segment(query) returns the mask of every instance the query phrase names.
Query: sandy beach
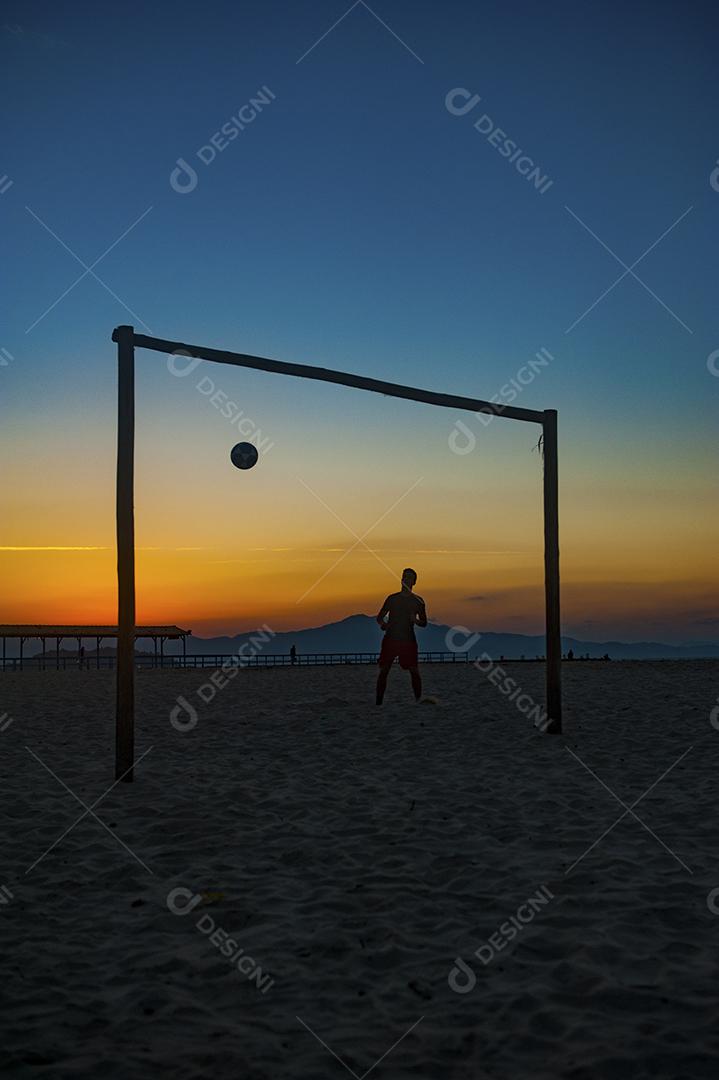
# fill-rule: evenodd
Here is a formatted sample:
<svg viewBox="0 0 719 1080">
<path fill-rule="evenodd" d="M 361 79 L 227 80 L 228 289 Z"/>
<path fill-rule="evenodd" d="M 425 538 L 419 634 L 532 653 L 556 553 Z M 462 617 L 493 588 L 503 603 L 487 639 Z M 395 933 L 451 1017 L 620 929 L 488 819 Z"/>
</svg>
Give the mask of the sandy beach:
<svg viewBox="0 0 719 1080">
<path fill-rule="evenodd" d="M 206 703 L 198 693 L 210 671 L 146 671 L 139 673 L 136 782 L 113 786 L 114 684 L 111 672 L 18 673 L 1 676 L 3 829 L 0 912 L 4 956 L 3 1065 L 12 1077 L 141 1077 L 336 1080 L 346 1075 L 508 1080 L 657 1078 L 692 1080 L 715 1075 L 718 1050 L 716 944 L 719 927 L 716 791 L 719 733 L 709 720 L 719 691 L 719 664 L 708 662 L 565 663 L 566 735 L 545 736 L 477 670 L 460 666 L 425 667 L 425 689 L 438 703 L 413 706 L 405 676 L 393 670 L 385 707 L 372 705 L 373 667 L 244 671 Z M 505 665 L 530 696 L 542 701 L 542 664 Z"/>
</svg>

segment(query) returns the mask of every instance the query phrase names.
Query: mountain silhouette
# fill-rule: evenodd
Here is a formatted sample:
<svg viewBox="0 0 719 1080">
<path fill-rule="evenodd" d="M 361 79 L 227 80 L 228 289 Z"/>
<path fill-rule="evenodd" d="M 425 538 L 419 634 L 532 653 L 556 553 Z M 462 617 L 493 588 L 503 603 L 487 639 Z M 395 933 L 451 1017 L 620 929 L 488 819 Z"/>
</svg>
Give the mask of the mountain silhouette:
<svg viewBox="0 0 719 1080">
<path fill-rule="evenodd" d="M 339 621 L 317 627 L 278 633 L 262 646 L 261 651 L 272 654 L 288 653 L 294 643 L 299 654 L 330 652 L 379 652 L 381 635 L 373 616 L 355 614 Z M 703 642 L 672 645 L 656 642 L 587 641 L 567 636 L 562 636 L 562 652 L 572 649 L 577 657 L 587 653 L 592 657 L 602 657 L 606 652 L 613 659 L 676 659 L 719 658 L 719 643 Z M 523 655 L 529 659 L 545 653 L 544 635 L 528 635 L 476 631 L 482 635 L 470 648 L 472 658 L 484 652 L 495 658 L 518 659 Z M 251 638 L 251 632 L 236 635 L 208 638 L 190 636 L 187 641 L 187 653 L 210 654 L 231 654 Z M 443 624 L 431 623 L 417 633 L 420 651 L 449 651 L 445 636 L 450 628 Z M 464 640 L 462 634 L 455 634 L 455 643 L 460 646 Z"/>
</svg>

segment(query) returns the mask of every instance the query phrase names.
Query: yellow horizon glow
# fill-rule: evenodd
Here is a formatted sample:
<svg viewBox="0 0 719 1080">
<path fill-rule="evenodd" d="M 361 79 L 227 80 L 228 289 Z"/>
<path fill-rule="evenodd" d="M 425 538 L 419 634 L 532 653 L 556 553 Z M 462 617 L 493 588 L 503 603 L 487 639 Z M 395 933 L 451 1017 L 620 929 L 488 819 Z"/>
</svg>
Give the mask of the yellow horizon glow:
<svg viewBox="0 0 719 1080">
<path fill-rule="evenodd" d="M 167 393 L 190 398 L 192 437 L 178 438 L 170 402 L 138 432 L 136 491 L 137 621 L 143 623 L 174 623 L 208 636 L 237 633 L 266 623 L 278 630 L 307 628 L 360 612 L 374 613 L 387 593 L 397 588 L 402 567 L 414 564 L 431 619 L 489 630 L 542 633 L 544 623 L 541 470 L 533 429 L 492 427 L 476 455 L 455 458 L 446 447 L 451 417 L 424 412 L 418 430 L 406 424 L 364 434 L 364 417 L 333 415 L 322 430 L 309 430 L 302 411 L 283 414 L 282 440 L 246 475 L 229 466 L 227 448 L 235 437 L 189 386 L 168 376 Z M 719 582 L 716 557 L 719 523 L 711 467 L 688 454 L 679 462 L 668 447 L 645 446 L 593 445 L 576 437 L 560 450 L 560 556 L 563 626 L 617 626 L 613 637 L 631 632 L 626 627 L 652 624 L 708 625 L 710 596 Z M 4 479 L 5 507 L 0 563 L 4 591 L 0 621 L 10 623 L 116 622 L 116 559 L 114 541 L 114 433 L 109 426 L 93 432 L 93 454 L 83 454 L 89 434 L 82 430 L 75 445 L 61 431 L 53 432 L 59 458 L 77 463 L 55 471 L 42 461 L 43 432 L 23 429 L 11 450 L 17 463 Z M 683 629 L 684 636 L 707 636 L 707 631 Z M 383 415 L 385 424 L 399 416 L 395 408 Z"/>
<path fill-rule="evenodd" d="M 256 547 L 239 554 L 228 549 L 139 547 L 136 556 L 138 623 L 174 623 L 193 630 L 202 637 L 236 633 L 267 623 L 277 630 L 299 629 L 338 620 L 356 613 L 374 614 L 386 594 L 397 589 L 402 566 L 412 562 L 420 573 L 417 591 L 426 598 L 434 621 L 508 632 L 540 633 L 543 626 L 543 579 L 541 545 L 537 543 L 523 551 L 488 549 L 412 549 L 393 544 L 381 544 L 370 552 L 360 546 L 322 545 L 279 549 Z M 3 623 L 114 623 L 116 619 L 116 571 L 114 547 L 95 545 L 0 548 L 0 566 L 5 580 Z M 607 623 L 627 609 L 648 619 L 689 608 L 708 616 L 706 579 L 715 570 L 709 559 L 684 549 L 685 561 L 668 577 L 659 558 L 649 558 L 642 549 L 629 561 L 626 553 L 610 567 L 592 562 L 592 551 L 585 550 L 580 561 L 568 554 L 562 565 L 563 623 Z"/>
</svg>

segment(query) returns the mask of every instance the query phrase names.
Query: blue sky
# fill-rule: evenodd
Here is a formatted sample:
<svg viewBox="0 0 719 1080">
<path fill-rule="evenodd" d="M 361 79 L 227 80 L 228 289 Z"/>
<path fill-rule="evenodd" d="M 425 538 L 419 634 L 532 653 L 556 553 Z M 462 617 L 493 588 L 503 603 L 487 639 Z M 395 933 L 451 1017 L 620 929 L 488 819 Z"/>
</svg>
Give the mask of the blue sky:
<svg viewBox="0 0 719 1080">
<path fill-rule="evenodd" d="M 13 358 L 1 371 L 4 423 L 28 469 L 52 459 L 97 454 L 111 469 L 115 375 L 111 328 L 126 321 L 164 336 L 338 368 L 478 397 L 491 396 L 541 347 L 555 360 L 523 394 L 522 405 L 558 408 L 567 491 L 628 475 L 646 489 L 667 482 L 676 495 L 686 478 L 710 477 L 719 380 L 708 373 L 706 358 L 719 344 L 715 278 L 719 194 L 709 182 L 719 155 L 714 5 L 698 3 L 575 4 L 361 3 L 315 3 L 171 5 L 10 4 L 0 34 L 7 127 L 0 170 L 14 182 L 0 197 L 5 243 L 5 316 L 0 344 Z M 322 413 L 321 437 L 306 453 L 322 456 L 328 437 L 345 437 L 355 455 L 364 442 L 374 467 L 388 422 L 403 447 L 418 435 L 414 413 L 387 414 L 370 403 L 339 407 L 335 388 L 307 391 L 255 375 L 242 377 L 260 426 L 293 429 L 297 407 Z M 472 125 L 484 113 L 554 181 L 542 195 Z M 273 99 L 208 166 L 198 161 L 197 151 L 265 86 Z M 141 359 L 142 415 L 152 418 L 168 406 L 167 376 L 156 356 Z M 168 181 L 179 158 L 195 163 L 199 184 L 188 195 L 175 192 Z M 200 421 L 197 401 L 189 398 L 173 404 L 173 430 L 191 432 Z M 480 95 L 481 102 L 464 117 L 450 114 L 444 100 L 454 87 Z M 506 423 L 498 445 L 526 455 L 529 434 Z M 636 269 L 644 285 L 629 274 L 568 331 L 625 269 L 606 248 L 630 265 L 656 243 Z M 88 266 L 113 244 L 94 272 L 70 288 L 83 269 L 59 238 Z M 432 416 L 421 422 L 440 434 L 455 418 Z M 698 502 L 675 513 L 700 513 Z"/>
</svg>

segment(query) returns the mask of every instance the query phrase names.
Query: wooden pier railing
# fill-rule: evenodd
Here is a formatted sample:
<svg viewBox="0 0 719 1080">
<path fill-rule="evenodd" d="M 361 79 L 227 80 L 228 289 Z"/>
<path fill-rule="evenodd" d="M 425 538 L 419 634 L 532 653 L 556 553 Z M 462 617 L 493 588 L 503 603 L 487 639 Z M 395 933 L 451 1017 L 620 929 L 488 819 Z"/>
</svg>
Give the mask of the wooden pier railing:
<svg viewBox="0 0 719 1080">
<path fill-rule="evenodd" d="M 287 654 L 259 654 L 249 657 L 239 657 L 235 654 L 145 655 L 134 655 L 134 665 L 136 670 L 159 668 L 172 669 L 185 668 L 216 669 L 233 664 L 242 668 L 298 667 L 360 664 L 361 665 L 376 664 L 379 652 L 333 652 L 329 653 L 299 653 L 294 660 Z M 115 670 L 117 657 L 108 655 L 78 657 L 73 655 L 67 656 L 43 655 L 0 658 L 0 670 L 11 671 L 78 670 Z M 442 651 L 424 651 L 419 654 L 420 663 L 455 663 L 466 664 L 477 658 L 465 653 Z"/>
</svg>

